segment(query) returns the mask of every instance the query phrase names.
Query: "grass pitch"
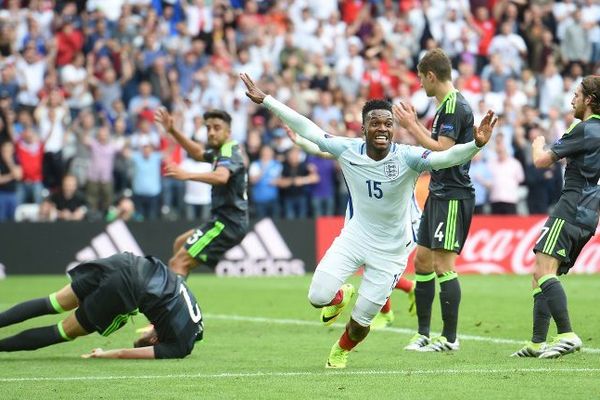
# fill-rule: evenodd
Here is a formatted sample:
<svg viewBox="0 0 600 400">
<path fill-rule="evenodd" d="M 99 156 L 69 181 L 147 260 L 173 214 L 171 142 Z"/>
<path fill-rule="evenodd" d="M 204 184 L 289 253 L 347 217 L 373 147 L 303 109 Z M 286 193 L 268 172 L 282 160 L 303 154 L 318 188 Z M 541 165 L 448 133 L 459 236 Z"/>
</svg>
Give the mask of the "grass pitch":
<svg viewBox="0 0 600 400">
<path fill-rule="evenodd" d="M 223 278 L 195 275 L 188 280 L 203 310 L 206 331 L 204 341 L 197 344 L 193 354 L 182 360 L 137 361 L 82 359 L 78 356 L 95 347 L 110 348 L 131 346 L 137 329 L 147 322 L 140 316 L 107 339 L 96 334 L 34 352 L 0 353 L 0 399 L 337 399 L 502 399 L 600 399 L 600 313 L 598 309 L 600 276 L 568 276 L 562 279 L 569 297 L 572 324 L 584 342 L 585 351 L 556 360 L 514 359 L 507 357 L 530 337 L 532 305 L 530 278 L 523 276 L 460 276 L 463 294 L 459 326 L 461 351 L 452 353 L 414 353 L 401 350 L 416 329 L 416 318 L 406 315 L 407 301 L 404 292 L 393 293 L 393 309 L 397 317 L 392 328 L 374 332 L 350 355 L 347 369 L 340 371 L 325 370 L 324 366 L 330 347 L 339 337 L 350 313 L 346 311 L 338 323 L 326 329 L 318 324 L 319 312 L 309 306 L 306 297 L 310 277 L 263 278 Z M 0 283 L 0 310 L 14 303 L 53 292 L 67 283 L 66 278 L 58 276 L 10 277 Z M 0 330 L 0 337 L 11 335 L 23 329 L 58 322 L 59 316 L 46 316 Z M 440 330 L 439 304 L 436 297 L 432 329 Z"/>
</svg>

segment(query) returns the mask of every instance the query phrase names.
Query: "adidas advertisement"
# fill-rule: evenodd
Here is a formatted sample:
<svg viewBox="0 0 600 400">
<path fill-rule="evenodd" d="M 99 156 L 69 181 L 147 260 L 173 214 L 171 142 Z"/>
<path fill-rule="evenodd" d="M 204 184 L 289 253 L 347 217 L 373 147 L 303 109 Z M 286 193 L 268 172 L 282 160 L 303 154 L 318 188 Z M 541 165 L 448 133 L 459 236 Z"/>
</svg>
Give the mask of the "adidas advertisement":
<svg viewBox="0 0 600 400">
<path fill-rule="evenodd" d="M 242 242 L 225 253 L 224 259 L 220 261 L 216 268 L 217 275 L 244 276 L 302 275 L 306 273 L 305 264 L 302 260 L 295 258 L 275 225 L 271 219 L 266 218 L 256 223 L 252 229 L 245 237 Z"/>
<path fill-rule="evenodd" d="M 179 235 L 199 225 L 191 221 L 166 222 L 162 221 L 131 222 L 116 221 L 108 224 L 99 222 L 11 223 L 0 224 L 0 280 L 3 275 L 26 274 L 61 274 L 82 262 L 109 256 L 118 252 L 128 251 L 138 255 L 152 254 L 167 262 L 172 255 L 173 240 Z M 204 273 L 215 273 L 222 276 L 300 275 L 315 269 L 315 224 L 313 220 L 276 221 L 264 219 L 254 223 L 244 240 L 226 253 L 223 259 L 214 270 L 201 266 L 193 272 Z"/>
</svg>

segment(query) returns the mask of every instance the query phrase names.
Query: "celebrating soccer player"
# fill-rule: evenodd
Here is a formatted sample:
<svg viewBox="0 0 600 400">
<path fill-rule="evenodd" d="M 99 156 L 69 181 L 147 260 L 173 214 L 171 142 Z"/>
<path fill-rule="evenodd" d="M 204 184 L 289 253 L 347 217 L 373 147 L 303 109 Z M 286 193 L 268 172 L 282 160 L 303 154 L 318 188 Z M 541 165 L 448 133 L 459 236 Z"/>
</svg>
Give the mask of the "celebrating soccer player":
<svg viewBox="0 0 600 400">
<path fill-rule="evenodd" d="M 460 349 L 457 334 L 458 313 L 461 296 L 461 291 L 455 267 L 455 261 L 465 242 L 469 229 L 474 209 L 474 192 L 469 175 L 470 159 L 467 162 L 447 169 L 432 171 L 428 197 L 426 201 L 418 235 L 418 244 L 415 258 L 416 286 L 415 292 L 418 322 L 418 330 L 404 350 L 429 351 L 450 351 Z M 415 110 L 411 107 L 394 106 L 394 114 L 398 119 L 400 124 L 412 134 L 420 145 L 432 151 L 441 151 L 451 148 L 457 144 L 467 143 L 473 139 L 473 113 L 465 98 L 454 88 L 451 78 L 452 67 L 449 59 L 441 49 L 434 49 L 427 52 L 417 66 L 419 77 L 427 95 L 437 99 L 439 103 L 434 119 L 431 133 L 418 121 Z M 435 292 L 435 281 L 436 275 L 440 286 L 439 295 L 443 325 L 441 336 L 431 339 L 430 334 L 431 313 Z"/>
<path fill-rule="evenodd" d="M 317 145 L 299 136 L 288 127 L 284 126 L 290 139 L 307 153 L 323 158 L 330 159 L 336 158 L 332 154 L 320 151 Z M 378 314 L 374 317 L 370 326 L 371 330 L 378 330 L 383 329 L 391 325 L 395 318 L 394 313 L 391 307 L 391 297 L 388 297 L 385 303 Z M 401 276 L 395 285 L 395 289 L 399 289 L 408 294 L 409 306 L 408 310 L 410 315 L 416 315 L 415 291 L 415 282 Z M 421 211 L 413 194 L 411 204 L 410 217 L 414 243 L 410 246 L 409 254 L 416 245 L 416 237 L 421 217 Z M 345 223 L 347 223 L 349 216 L 349 206 L 346 207 Z"/>
<path fill-rule="evenodd" d="M 333 154 L 339 162 L 347 182 L 351 199 L 349 220 L 342 230 L 317 267 L 310 286 L 308 297 L 311 304 L 318 308 L 322 308 L 321 317 L 324 324 L 333 322 L 355 294 L 354 286 L 344 283 L 362 265 L 366 266 L 352 315 L 341 338 L 333 345 L 326 364 L 327 368 L 345 368 L 350 351 L 367 336 L 372 320 L 382 307 L 405 268 L 412 239 L 409 216 L 413 185 L 419 174 L 426 170 L 439 169 L 462 164 L 471 159 L 490 138 L 496 119 L 492 111 L 488 112 L 475 135 L 475 140 L 465 144 L 453 146 L 450 150 L 435 153 L 420 147 L 392 144 L 394 121 L 391 103 L 381 100 L 371 100 L 364 105 L 362 113 L 364 138 L 351 139 L 328 134 L 311 121 L 260 90 L 248 75 L 240 74 L 247 88 L 246 95 L 257 104 L 262 104 L 281 119 L 295 132 L 319 146 L 320 150 Z"/>
<path fill-rule="evenodd" d="M 579 350 L 582 345 L 581 339 L 573 332 L 567 307 L 567 297 L 557 275 L 566 274 L 575 262 L 581 250 L 594 234 L 598 223 L 598 214 L 600 206 L 600 188 L 598 184 L 600 177 L 600 76 L 587 76 L 578 86 L 571 103 L 574 110 L 574 117 L 582 121 L 572 125 L 563 136 L 548 149 L 544 149 L 545 141 L 543 136 L 537 137 L 533 143 L 533 160 L 536 168 L 546 168 L 564 157 L 567 161 L 564 187 L 560 198 L 546 222 L 534 247 L 535 257 L 535 267 L 533 277 L 533 333 L 531 341 L 512 355 L 518 357 L 556 358 Z M 545 344 L 551 317 L 555 321 L 558 334 L 552 342 Z"/>
<path fill-rule="evenodd" d="M 201 173 L 186 172 L 175 164 L 166 165 L 167 176 L 182 180 L 192 180 L 212 185 L 212 216 L 210 220 L 197 229 L 190 230 L 176 238 L 173 247 L 173 256 L 169 261 L 169 268 L 186 278 L 192 268 L 202 264 L 214 269 L 224 253 L 241 242 L 248 230 L 249 223 L 247 195 L 247 172 L 239 144 L 231 138 L 231 117 L 227 112 L 220 110 L 207 111 L 203 116 L 208 136 L 208 151 L 203 145 L 188 138 L 176 128 L 172 116 L 163 108 L 156 112 L 155 120 L 165 131 L 176 139 L 193 159 L 213 163 L 213 171 Z"/>
<path fill-rule="evenodd" d="M 203 324 L 201 311 L 194 296 L 184 283 L 183 279 L 172 272 L 157 258 L 136 256 L 130 253 L 121 253 L 110 257 L 82 263 L 69 271 L 72 283 L 47 297 L 30 300 L 16 305 L 0 314 L 0 328 L 43 315 L 60 313 L 76 309 L 58 324 L 26 330 L 16 335 L 0 340 L 0 352 L 31 350 L 69 341 L 93 332 L 106 336 L 121 328 L 131 316 L 141 312 L 150 320 L 155 328 L 142 339 L 135 342 L 135 348 L 110 350 L 94 349 L 91 353 L 83 355 L 84 358 L 112 358 L 131 359 L 182 358 L 191 353 L 195 343 L 203 338 Z"/>
</svg>

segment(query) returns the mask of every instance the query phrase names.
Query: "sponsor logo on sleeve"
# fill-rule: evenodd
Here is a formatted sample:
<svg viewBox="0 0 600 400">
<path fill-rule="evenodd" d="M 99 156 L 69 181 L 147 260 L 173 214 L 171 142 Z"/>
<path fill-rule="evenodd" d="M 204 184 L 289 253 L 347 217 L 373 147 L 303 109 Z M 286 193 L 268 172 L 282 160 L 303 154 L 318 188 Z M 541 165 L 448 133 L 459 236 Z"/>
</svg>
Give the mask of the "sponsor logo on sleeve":
<svg viewBox="0 0 600 400">
<path fill-rule="evenodd" d="M 454 130 L 454 129 L 453 125 L 449 124 L 446 124 L 442 123 L 440 127 L 440 133 L 444 133 L 453 132 Z"/>
</svg>

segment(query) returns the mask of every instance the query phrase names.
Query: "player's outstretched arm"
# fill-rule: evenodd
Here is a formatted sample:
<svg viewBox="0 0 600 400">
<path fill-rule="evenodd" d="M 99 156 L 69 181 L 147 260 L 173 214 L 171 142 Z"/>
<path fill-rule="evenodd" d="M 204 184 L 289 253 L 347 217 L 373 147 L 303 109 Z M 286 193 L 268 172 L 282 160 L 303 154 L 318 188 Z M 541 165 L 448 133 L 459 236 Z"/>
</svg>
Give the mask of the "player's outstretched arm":
<svg viewBox="0 0 600 400">
<path fill-rule="evenodd" d="M 155 359 L 154 346 L 147 346 L 145 347 L 141 347 L 128 349 L 124 349 L 104 350 L 100 348 L 93 349 L 90 353 L 84 354 L 80 357 L 85 358 L 101 358 L 124 359 Z"/>
<path fill-rule="evenodd" d="M 156 111 L 154 119 L 157 124 L 161 126 L 168 134 L 172 135 L 175 139 L 186 151 L 192 158 L 198 161 L 204 161 L 204 146 L 201 144 L 193 141 L 188 138 L 175 127 L 173 116 L 164 108 L 161 108 Z"/>
<path fill-rule="evenodd" d="M 187 180 L 196 181 L 209 184 L 215 186 L 228 184 L 227 183 L 230 177 L 231 173 L 228 169 L 222 166 L 218 166 L 214 171 L 199 173 L 190 172 L 186 171 L 174 163 L 168 163 L 165 167 L 165 176 L 180 180 Z"/>
<path fill-rule="evenodd" d="M 314 143 L 298 135 L 285 124 L 284 128 L 290 140 L 300 147 L 304 151 L 308 154 L 311 154 L 321 158 L 328 159 L 335 159 L 334 155 L 328 152 L 321 151 L 318 146 Z"/>
<path fill-rule="evenodd" d="M 497 121 L 497 118 L 492 110 L 488 110 L 481 122 L 479 127 L 473 126 L 474 136 L 474 140 L 468 143 L 455 145 L 449 149 L 441 152 L 432 153 L 430 159 L 431 168 L 437 170 L 463 164 L 471 160 L 476 153 L 489 142 L 495 125 Z"/>
<path fill-rule="evenodd" d="M 302 137 L 310 141 L 319 145 L 325 137 L 326 133 L 312 121 L 280 102 L 257 87 L 254 81 L 246 74 L 243 73 L 239 75 L 247 88 L 246 94 L 251 100 L 257 104 L 262 104 L 282 120 L 295 132 Z"/>
<path fill-rule="evenodd" d="M 464 164 L 473 158 L 473 157 L 484 145 L 488 143 L 498 118 L 490 109 L 483 119 L 479 127 L 474 127 L 474 140 L 464 144 L 458 144 L 453 146 L 448 150 L 437 152 L 412 152 L 407 154 L 407 161 L 410 167 L 415 170 L 420 172 L 426 170 L 438 170 Z"/>
</svg>

